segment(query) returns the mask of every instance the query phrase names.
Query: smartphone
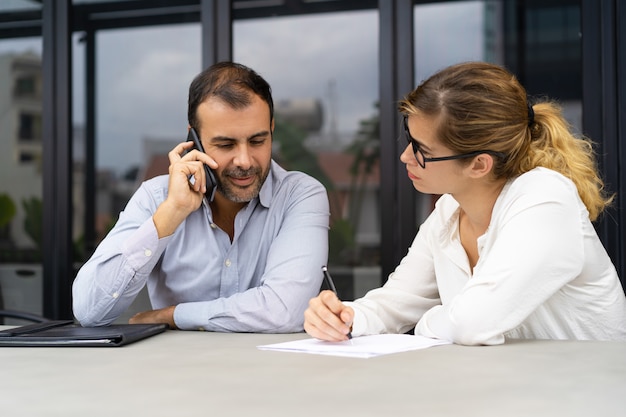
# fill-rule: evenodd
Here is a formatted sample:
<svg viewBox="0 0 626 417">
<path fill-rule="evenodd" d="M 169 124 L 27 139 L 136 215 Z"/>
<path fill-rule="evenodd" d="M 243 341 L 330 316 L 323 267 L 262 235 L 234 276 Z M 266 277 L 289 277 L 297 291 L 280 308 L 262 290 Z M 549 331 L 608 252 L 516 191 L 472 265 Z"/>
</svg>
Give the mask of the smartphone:
<svg viewBox="0 0 626 417">
<path fill-rule="evenodd" d="M 213 200 L 217 186 L 217 184 L 214 173 L 207 164 L 203 164 L 204 166 L 206 182 L 206 192 L 205 194 L 209 202 L 213 201 Z M 204 149 L 194 128 L 190 128 L 188 134 L 187 140 L 194 142 L 194 148 L 199 151 L 204 153 Z"/>
</svg>

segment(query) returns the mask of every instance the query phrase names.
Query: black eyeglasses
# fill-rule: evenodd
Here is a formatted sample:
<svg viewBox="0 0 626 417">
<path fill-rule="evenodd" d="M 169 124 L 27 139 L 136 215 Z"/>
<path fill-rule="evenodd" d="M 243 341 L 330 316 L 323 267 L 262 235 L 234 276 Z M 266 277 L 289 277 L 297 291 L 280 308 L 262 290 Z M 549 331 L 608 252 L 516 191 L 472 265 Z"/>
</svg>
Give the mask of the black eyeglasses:
<svg viewBox="0 0 626 417">
<path fill-rule="evenodd" d="M 419 165 L 423 168 L 425 168 L 426 162 L 432 162 L 470 158 L 485 153 L 487 153 L 504 159 L 506 155 L 504 153 L 486 150 L 467 153 L 449 156 L 428 158 L 426 157 L 421 149 L 419 144 L 410 134 L 407 121 L 407 116 L 404 116 L 403 120 L 403 124 L 405 136 L 408 143 L 411 144 L 414 155 Z"/>
</svg>

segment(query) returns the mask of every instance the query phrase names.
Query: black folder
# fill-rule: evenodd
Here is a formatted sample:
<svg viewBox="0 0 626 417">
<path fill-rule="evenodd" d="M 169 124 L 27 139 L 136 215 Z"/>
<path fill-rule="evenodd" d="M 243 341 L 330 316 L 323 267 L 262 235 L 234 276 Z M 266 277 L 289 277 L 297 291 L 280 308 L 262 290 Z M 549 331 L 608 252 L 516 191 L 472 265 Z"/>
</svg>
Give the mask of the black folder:
<svg viewBox="0 0 626 417">
<path fill-rule="evenodd" d="M 38 346 L 45 347 L 60 347 L 64 346 L 75 347 L 114 347 L 123 346 L 163 332 L 170 327 L 166 324 L 119 324 L 97 327 L 83 327 L 69 320 L 50 321 L 11 328 L 0 331 L 0 347 L 34 347 Z"/>
</svg>

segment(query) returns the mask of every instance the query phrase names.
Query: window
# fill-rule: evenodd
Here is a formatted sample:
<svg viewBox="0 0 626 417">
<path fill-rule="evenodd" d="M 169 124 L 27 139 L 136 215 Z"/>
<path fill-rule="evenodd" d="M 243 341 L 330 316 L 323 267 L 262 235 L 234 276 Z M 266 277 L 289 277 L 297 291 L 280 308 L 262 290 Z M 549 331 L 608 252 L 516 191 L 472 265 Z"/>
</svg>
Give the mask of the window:
<svg viewBox="0 0 626 417">
<path fill-rule="evenodd" d="M 27 142 L 41 142 L 41 115 L 32 113 L 22 112 L 19 116 L 18 137 L 20 141 Z"/>
<path fill-rule="evenodd" d="M 15 81 L 14 92 L 14 97 L 19 98 L 35 98 L 37 91 L 37 85 L 35 75 L 29 76 L 23 76 L 17 77 Z"/>
<path fill-rule="evenodd" d="M 23 151 L 19 153 L 19 162 L 22 163 L 30 163 L 34 161 L 35 161 L 35 155 L 31 152 L 25 151 Z"/>
<path fill-rule="evenodd" d="M 343 299 L 355 298 L 380 285 L 380 206 L 379 195 L 380 181 L 379 168 L 380 142 L 378 134 L 378 16 L 376 10 L 316 14 L 235 21 L 233 25 L 233 60 L 249 66 L 260 73 L 271 85 L 275 103 L 274 160 L 287 170 L 302 171 L 315 177 L 327 187 L 330 203 L 329 266 L 339 293 Z"/>
</svg>

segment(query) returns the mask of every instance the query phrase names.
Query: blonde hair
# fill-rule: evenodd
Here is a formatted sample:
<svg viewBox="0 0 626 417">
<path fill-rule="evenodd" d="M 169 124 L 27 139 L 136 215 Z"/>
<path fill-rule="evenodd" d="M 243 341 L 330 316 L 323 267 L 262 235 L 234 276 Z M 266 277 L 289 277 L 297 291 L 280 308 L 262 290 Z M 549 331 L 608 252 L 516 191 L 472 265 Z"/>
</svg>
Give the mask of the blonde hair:
<svg viewBox="0 0 626 417">
<path fill-rule="evenodd" d="M 585 137 L 575 135 L 562 114 L 561 108 L 554 101 L 544 100 L 532 105 L 528 101 L 526 92 L 514 75 L 498 65 L 481 62 L 468 62 L 454 65 L 436 73 L 407 95 L 399 104 L 399 111 L 405 115 L 418 114 L 438 117 L 437 136 L 444 145 L 453 151 L 463 153 L 487 150 L 504 154 L 505 158 L 495 156 L 493 173 L 496 178 L 513 178 L 538 166 L 549 168 L 562 174 L 573 181 L 589 213 L 589 217 L 593 222 L 611 202 L 614 196 L 606 193 L 603 182 L 599 175 L 592 141 Z"/>
</svg>

